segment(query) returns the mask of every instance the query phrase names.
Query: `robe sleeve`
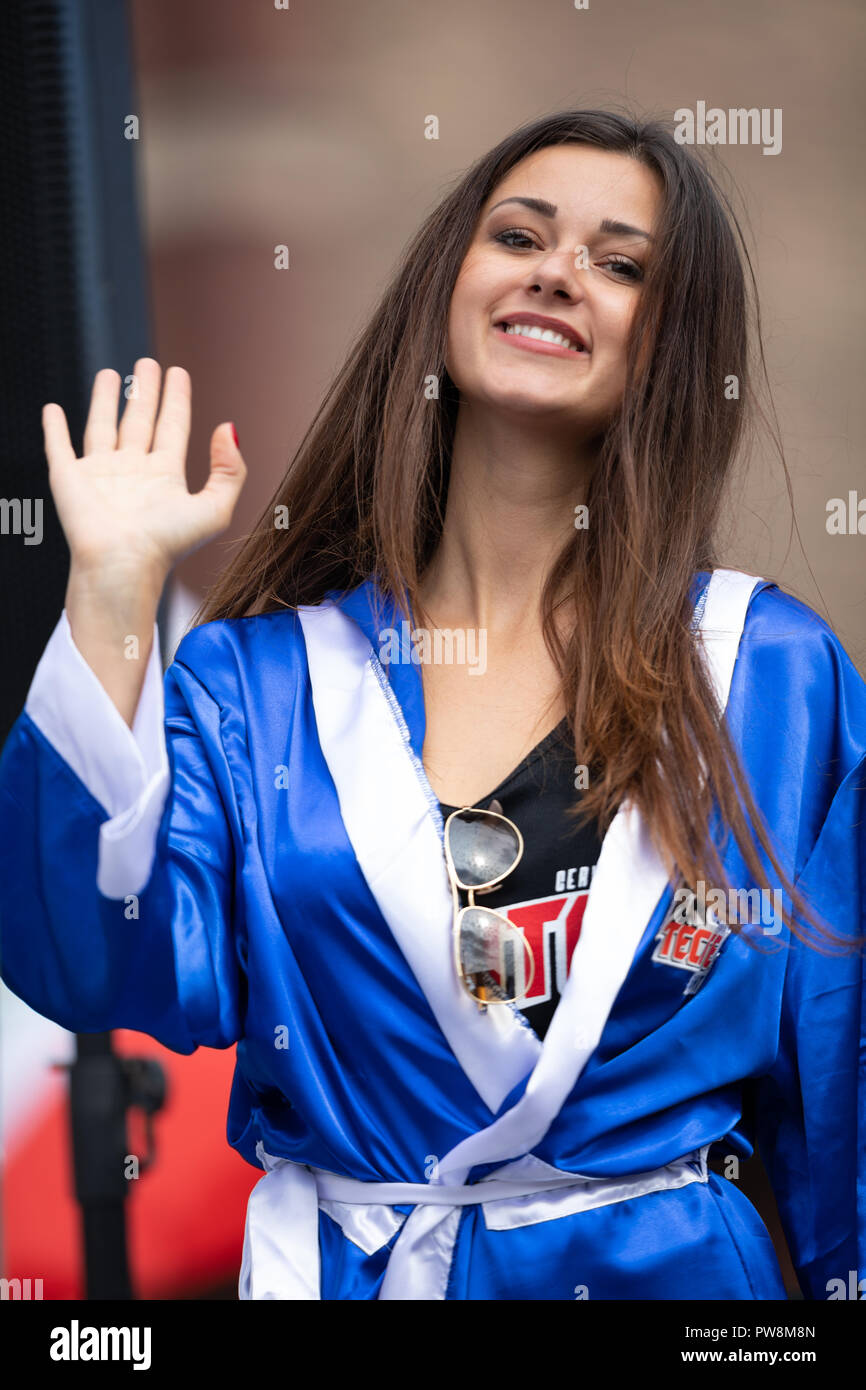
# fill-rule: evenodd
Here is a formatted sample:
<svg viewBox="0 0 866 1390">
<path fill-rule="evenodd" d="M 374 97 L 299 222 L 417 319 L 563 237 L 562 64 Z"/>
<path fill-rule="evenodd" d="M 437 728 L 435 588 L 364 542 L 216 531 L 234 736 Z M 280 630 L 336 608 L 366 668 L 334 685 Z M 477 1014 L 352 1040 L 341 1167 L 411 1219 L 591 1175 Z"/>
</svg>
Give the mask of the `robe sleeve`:
<svg viewBox="0 0 866 1390">
<path fill-rule="evenodd" d="M 0 975 L 12 991 L 38 1012 L 72 1031 L 97 1032 L 124 1027 L 148 1033 L 176 1052 L 189 1053 L 201 1044 L 224 1048 L 239 1040 L 245 983 L 235 921 L 236 810 L 231 776 L 220 733 L 220 706 L 181 659 L 184 643 L 162 680 L 156 636 L 131 730 L 74 644 L 64 612 L 51 637 L 33 679 L 24 708 L 8 736 L 0 760 Z"/>
<path fill-rule="evenodd" d="M 792 937 L 784 989 L 779 1050 L 772 1071 L 757 1082 L 757 1133 L 761 1155 L 769 1176 L 804 1298 L 819 1300 L 857 1297 L 858 1282 L 866 1279 L 866 974 L 863 951 L 828 955 Z M 837 933 L 853 937 L 866 931 L 866 755 L 850 771 L 834 795 L 816 843 L 797 881 L 814 907 Z"/>
</svg>

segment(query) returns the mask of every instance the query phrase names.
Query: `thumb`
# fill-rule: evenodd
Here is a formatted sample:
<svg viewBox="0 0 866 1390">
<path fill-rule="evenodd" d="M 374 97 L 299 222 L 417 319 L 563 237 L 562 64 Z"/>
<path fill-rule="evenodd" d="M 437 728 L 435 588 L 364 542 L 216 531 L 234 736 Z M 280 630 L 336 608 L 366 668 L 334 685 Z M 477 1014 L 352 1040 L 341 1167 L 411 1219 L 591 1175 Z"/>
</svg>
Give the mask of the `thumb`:
<svg viewBox="0 0 866 1390">
<path fill-rule="evenodd" d="M 212 434 L 210 448 L 210 472 L 203 491 L 209 495 L 223 513 L 227 524 L 236 501 L 247 475 L 247 469 L 239 449 L 234 424 L 229 422 L 219 425 Z"/>
</svg>

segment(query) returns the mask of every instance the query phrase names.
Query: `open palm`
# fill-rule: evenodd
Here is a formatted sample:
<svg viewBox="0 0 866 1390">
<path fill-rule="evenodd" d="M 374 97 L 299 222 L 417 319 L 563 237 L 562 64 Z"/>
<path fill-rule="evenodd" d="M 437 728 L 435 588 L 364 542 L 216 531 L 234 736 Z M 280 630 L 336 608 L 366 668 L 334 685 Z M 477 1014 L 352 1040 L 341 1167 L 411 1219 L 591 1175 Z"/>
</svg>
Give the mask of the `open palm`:
<svg viewBox="0 0 866 1390">
<path fill-rule="evenodd" d="M 117 417 L 121 378 L 115 370 L 103 369 L 95 377 L 83 442 L 84 456 L 76 459 L 64 411 L 55 403 L 43 407 L 43 428 L 52 494 L 74 563 L 85 568 L 166 574 L 177 560 L 226 529 L 247 473 L 230 424 L 222 424 L 212 433 L 209 478 L 199 493 L 188 492 L 185 469 L 190 426 L 191 384 L 188 372 L 176 365 L 167 370 L 158 418 L 161 367 L 150 357 L 137 360 L 134 373 L 135 392 L 128 399 L 118 426 Z"/>
</svg>

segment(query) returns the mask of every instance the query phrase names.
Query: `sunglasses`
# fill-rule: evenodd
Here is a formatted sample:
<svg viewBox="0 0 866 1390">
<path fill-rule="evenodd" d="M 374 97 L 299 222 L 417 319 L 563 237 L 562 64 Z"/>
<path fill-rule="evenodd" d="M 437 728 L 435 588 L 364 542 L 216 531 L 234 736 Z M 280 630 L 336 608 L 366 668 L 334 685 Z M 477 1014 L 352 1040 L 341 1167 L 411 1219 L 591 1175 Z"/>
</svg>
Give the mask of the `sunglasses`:
<svg viewBox="0 0 866 1390">
<path fill-rule="evenodd" d="M 532 949 L 522 933 L 504 915 L 475 903 L 475 895 L 494 891 L 514 869 L 522 857 L 523 839 L 517 826 L 503 814 L 465 807 L 449 814 L 444 826 L 444 847 L 454 906 L 453 935 L 456 968 L 462 984 L 483 1012 L 489 1003 L 509 1003 L 526 995 L 531 987 L 535 971 Z M 459 890 L 468 894 L 468 906 L 460 906 Z M 518 990 L 518 978 L 521 973 L 529 978 Z M 506 986 L 513 981 L 513 992 Z"/>
</svg>

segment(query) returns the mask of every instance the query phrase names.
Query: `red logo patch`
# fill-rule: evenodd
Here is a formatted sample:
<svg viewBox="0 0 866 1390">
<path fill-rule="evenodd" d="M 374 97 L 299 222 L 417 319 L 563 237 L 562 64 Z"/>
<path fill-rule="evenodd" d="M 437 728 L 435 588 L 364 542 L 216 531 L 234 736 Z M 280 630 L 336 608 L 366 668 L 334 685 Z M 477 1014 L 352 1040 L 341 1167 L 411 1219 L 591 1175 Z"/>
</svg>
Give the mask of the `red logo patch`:
<svg viewBox="0 0 866 1390">
<path fill-rule="evenodd" d="M 727 925 L 721 924 L 710 926 L 703 924 L 682 923 L 671 919 L 661 928 L 656 937 L 657 944 L 651 960 L 689 971 L 694 977 L 686 987 L 686 993 L 695 993 L 717 957 L 720 947 L 731 929 Z"/>
</svg>

